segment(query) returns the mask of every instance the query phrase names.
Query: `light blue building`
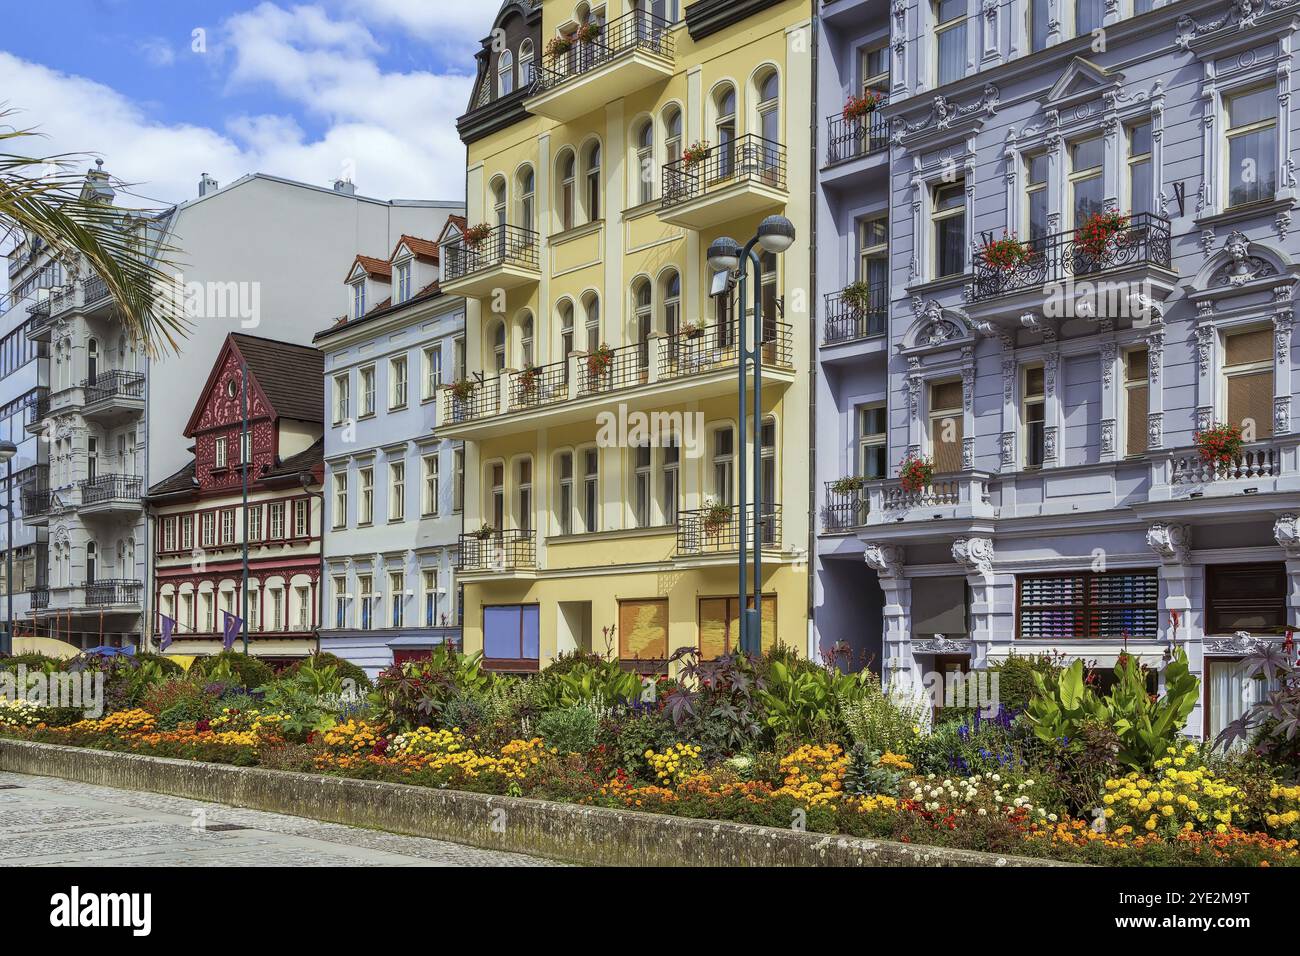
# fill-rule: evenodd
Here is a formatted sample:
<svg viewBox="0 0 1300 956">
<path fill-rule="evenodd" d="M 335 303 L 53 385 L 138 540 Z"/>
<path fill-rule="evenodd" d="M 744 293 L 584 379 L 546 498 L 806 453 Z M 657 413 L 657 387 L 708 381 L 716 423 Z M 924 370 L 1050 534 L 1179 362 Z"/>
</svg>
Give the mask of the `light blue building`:
<svg viewBox="0 0 1300 956">
<path fill-rule="evenodd" d="M 460 603 L 455 579 L 456 545 L 461 531 L 464 463 L 462 446 L 434 435 L 435 409 L 440 390 L 464 367 L 464 300 L 441 293 L 438 285 L 440 262 L 438 241 L 403 235 L 393 250 L 378 258 L 358 254 L 346 278 L 347 315 L 314 338 L 325 355 L 325 601 L 320 632 L 320 649 L 354 661 L 373 675 L 392 663 L 423 655 L 442 642 L 460 642 Z"/>
<path fill-rule="evenodd" d="M 1293 1 L 1144 3 L 1140 0 L 903 0 L 890 4 L 833 0 L 823 5 L 819 94 L 827 113 L 859 82 L 851 47 L 876 44 L 882 15 L 888 26 L 888 102 L 877 111 L 889 134 L 881 158 L 823 159 L 817 273 L 829 293 L 888 272 L 887 316 L 881 326 L 870 308 L 837 312 L 833 295 L 825 298 L 819 347 L 817 463 L 819 481 L 815 624 L 822 651 L 841 641 L 894 674 L 982 666 L 1011 654 L 1058 652 L 1107 665 L 1126 651 L 1157 667 L 1176 648 L 1185 648 L 1206 692 L 1187 730 L 1213 735 L 1262 692 L 1239 663 L 1252 644 L 1279 639 L 1300 615 L 1300 443 L 1294 422 L 1293 290 L 1299 275 L 1292 95 L 1297 4 Z M 1222 463 L 1204 461 L 1195 435 L 1218 424 L 1241 427 L 1246 445 Z M 909 455 L 933 466 L 932 478 L 909 485 L 900 472 Z M 867 228 L 885 206 L 886 229 Z"/>
</svg>

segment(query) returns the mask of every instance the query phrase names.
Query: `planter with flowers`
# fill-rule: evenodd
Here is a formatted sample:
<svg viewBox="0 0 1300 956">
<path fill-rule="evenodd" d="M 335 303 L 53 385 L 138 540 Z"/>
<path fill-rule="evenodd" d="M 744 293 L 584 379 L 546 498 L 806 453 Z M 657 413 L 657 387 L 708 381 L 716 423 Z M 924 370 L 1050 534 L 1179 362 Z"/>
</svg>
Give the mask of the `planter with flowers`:
<svg viewBox="0 0 1300 956">
<path fill-rule="evenodd" d="M 731 507 L 721 503 L 710 503 L 705 511 L 702 523 L 705 535 L 711 537 L 717 536 L 731 520 Z"/>
<path fill-rule="evenodd" d="M 480 541 L 484 541 L 496 534 L 496 530 L 490 523 L 484 523 L 481 527 L 474 532 L 474 536 Z"/>
<path fill-rule="evenodd" d="M 594 380 L 606 377 L 612 368 L 614 358 L 612 349 L 606 344 L 603 343 L 589 353 L 586 359 L 586 366 L 589 378 Z"/>
<path fill-rule="evenodd" d="M 453 398 L 456 402 L 461 403 L 467 402 L 473 395 L 477 387 L 477 383 L 469 379 L 463 379 L 455 382 L 449 387 Z"/>
<path fill-rule="evenodd" d="M 692 322 L 688 322 L 680 327 L 681 336 L 688 340 L 693 340 L 698 338 L 703 335 L 704 327 L 703 323 Z"/>
<path fill-rule="evenodd" d="M 489 223 L 480 223 L 466 229 L 463 234 L 465 242 L 470 248 L 477 249 L 483 241 L 491 235 L 493 228 Z"/>
<path fill-rule="evenodd" d="M 1002 238 L 988 241 L 981 249 L 981 256 L 988 266 L 999 271 L 1012 271 L 1030 259 L 1033 254 L 1029 245 L 1019 239 L 1014 232 L 1009 234 L 1004 233 Z"/>
<path fill-rule="evenodd" d="M 842 113 L 844 120 L 850 122 L 855 122 L 860 120 L 877 109 L 883 101 L 882 95 L 878 92 L 869 90 L 859 96 L 850 95 L 847 100 Z"/>
<path fill-rule="evenodd" d="M 832 482 L 831 487 L 832 492 L 838 495 L 849 495 L 858 492 L 865 486 L 866 480 L 864 477 L 855 475 L 842 477 Z"/>
<path fill-rule="evenodd" d="M 525 399 L 532 397 L 536 390 L 538 382 L 538 369 L 532 363 L 528 363 L 518 375 L 517 380 L 518 389 L 521 397 Z"/>
<path fill-rule="evenodd" d="M 709 155 L 711 148 L 708 142 L 703 141 L 692 144 L 682 151 L 682 159 L 686 168 L 691 168 L 705 161 Z"/>
<path fill-rule="evenodd" d="M 589 44 L 594 42 L 600 37 L 601 31 L 601 27 L 599 23 L 588 21 L 580 26 L 575 33 L 577 40 L 583 43 Z"/>
<path fill-rule="evenodd" d="M 574 41 L 571 36 L 563 35 L 552 37 L 548 43 L 545 50 L 545 54 L 548 60 L 554 62 L 566 56 L 574 47 Z"/>
<path fill-rule="evenodd" d="M 919 492 L 931 484 L 934 473 L 934 461 L 928 457 L 909 454 L 900 465 L 900 484 L 903 490 L 909 493 Z"/>
<path fill-rule="evenodd" d="M 868 283 L 864 281 L 856 281 L 844 287 L 841 294 L 843 302 L 857 313 L 868 313 L 871 309 L 871 289 Z"/>
<path fill-rule="evenodd" d="M 1076 232 L 1075 241 L 1080 251 L 1093 258 L 1103 257 L 1114 238 L 1129 228 L 1130 216 L 1111 210 L 1093 213 Z"/>
<path fill-rule="evenodd" d="M 1217 467 L 1230 465 L 1241 455 L 1244 442 L 1241 427 L 1234 425 L 1215 423 L 1195 433 L 1194 441 L 1203 461 Z"/>
</svg>

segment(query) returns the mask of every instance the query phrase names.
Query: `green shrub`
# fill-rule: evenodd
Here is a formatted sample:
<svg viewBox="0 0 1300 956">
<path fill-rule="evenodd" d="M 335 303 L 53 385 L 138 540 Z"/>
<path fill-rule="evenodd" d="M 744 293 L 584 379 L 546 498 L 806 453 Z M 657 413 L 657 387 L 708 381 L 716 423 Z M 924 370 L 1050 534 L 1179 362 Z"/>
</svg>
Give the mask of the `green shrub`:
<svg viewBox="0 0 1300 956">
<path fill-rule="evenodd" d="M 6 657 L 0 657 L 0 667 L 7 670 L 16 671 L 20 664 L 25 665 L 28 672 L 51 672 L 63 670 L 67 662 L 38 652 L 30 652 Z"/>
<path fill-rule="evenodd" d="M 366 692 L 374 685 L 362 667 L 328 652 L 322 651 L 295 662 L 278 676 L 283 677 L 296 675 L 305 665 L 320 668 L 331 666 L 335 667 L 338 676 L 342 681 L 352 680 L 359 692 Z"/>
<path fill-rule="evenodd" d="M 605 748 L 606 762 L 624 769 L 630 774 L 649 780 L 653 778 L 643 755 L 650 749 L 661 753 L 682 740 L 670 719 L 660 711 L 626 713 L 601 719 L 596 738 L 596 744 Z"/>
<path fill-rule="evenodd" d="M 575 753 L 584 754 L 592 750 L 596 745 L 598 721 L 595 713 L 586 706 L 571 706 L 549 711 L 540 718 L 537 724 L 538 732 L 548 747 L 552 747 L 563 753 Z"/>
<path fill-rule="evenodd" d="M 219 713 L 214 696 L 201 693 L 180 699 L 158 715 L 157 725 L 160 730 L 174 730 L 182 723 L 191 723 L 214 717 Z"/>
<path fill-rule="evenodd" d="M 163 655 L 145 652 L 136 654 L 133 659 L 140 665 L 153 664 L 164 676 L 171 677 L 180 675 L 184 673 L 184 669 L 178 662 L 171 658 Z"/>
<path fill-rule="evenodd" d="M 865 796 L 882 795 L 897 798 L 904 775 L 902 771 L 878 764 L 881 753 L 869 749 L 861 744 L 857 744 L 849 751 L 844 783 L 845 790 L 849 793 Z"/>
<path fill-rule="evenodd" d="M 929 722 L 928 705 L 924 700 L 907 701 L 896 699 L 883 691 L 879 678 L 872 672 L 863 672 L 860 681 L 861 692 L 852 697 L 838 699 L 838 715 L 852 742 L 881 753 L 889 752 L 912 755 Z"/>
<path fill-rule="evenodd" d="M 495 680 L 494 676 L 482 670 L 482 654 L 465 655 L 440 644 L 427 659 L 410 661 L 390 667 L 381 673 L 375 683 L 371 701 L 378 717 L 398 731 L 439 725 L 443 709 L 449 700 L 456 696 L 482 697 L 490 692 Z"/>
<path fill-rule="evenodd" d="M 488 720 L 488 710 L 479 696 L 471 694 L 457 692 L 450 696 L 444 703 L 439 720 L 440 725 L 447 729 L 459 728 L 468 735 L 475 735 Z"/>
<path fill-rule="evenodd" d="M 574 663 L 566 669 L 557 672 L 551 671 L 538 677 L 540 702 L 545 710 L 591 704 L 600 707 L 634 703 L 639 700 L 643 689 L 642 680 L 638 674 L 624 670 L 618 660 L 608 661 L 597 659 L 596 664 L 583 660 Z"/>
<path fill-rule="evenodd" d="M 1049 683 L 1056 679 L 1062 669 L 1062 663 L 1058 657 L 1046 655 L 1027 656 L 1013 655 L 991 665 L 989 671 L 998 675 L 998 695 L 1003 709 L 1014 714 L 1026 711 L 1035 689 L 1034 674 L 1039 673 Z"/>
<path fill-rule="evenodd" d="M 275 677 L 274 671 L 267 663 L 256 657 L 231 650 L 210 656 L 196 658 L 189 671 L 197 676 L 212 682 L 232 680 L 247 689 L 252 690 L 270 683 Z"/>
<path fill-rule="evenodd" d="M 589 668 L 598 667 L 606 663 L 606 659 L 597 654 L 580 650 L 576 650 L 572 652 L 560 653 L 540 672 L 539 676 L 544 677 L 568 673 L 576 668 L 583 667 Z"/>
</svg>

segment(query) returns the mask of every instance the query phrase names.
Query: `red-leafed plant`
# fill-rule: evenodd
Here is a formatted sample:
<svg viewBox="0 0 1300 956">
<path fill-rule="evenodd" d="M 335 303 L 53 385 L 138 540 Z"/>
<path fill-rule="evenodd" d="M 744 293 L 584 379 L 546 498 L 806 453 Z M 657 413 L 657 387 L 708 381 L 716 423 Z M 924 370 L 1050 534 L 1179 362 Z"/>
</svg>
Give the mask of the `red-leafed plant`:
<svg viewBox="0 0 1300 956">
<path fill-rule="evenodd" d="M 613 364 L 613 351 L 607 344 L 603 343 L 587 355 L 586 362 L 588 374 L 592 378 L 598 378 L 608 374 Z"/>
<path fill-rule="evenodd" d="M 466 244 L 471 247 L 476 248 L 487 238 L 491 235 L 493 228 L 489 223 L 481 223 L 467 228 L 463 234 Z"/>
<path fill-rule="evenodd" d="M 883 101 L 882 95 L 875 91 L 869 90 L 860 95 L 850 95 L 847 100 L 842 113 L 844 120 L 852 122 L 858 120 L 877 109 Z"/>
<path fill-rule="evenodd" d="M 1092 214 L 1076 232 L 1076 245 L 1087 254 L 1094 257 L 1099 257 L 1105 252 L 1110 241 L 1117 235 L 1129 228 L 1130 216 L 1116 211 L 1108 210 Z"/>
<path fill-rule="evenodd" d="M 903 490 L 910 493 L 918 492 L 930 485 L 934 474 L 934 464 L 932 459 L 924 456 L 909 454 L 900 465 L 900 483 Z"/>
<path fill-rule="evenodd" d="M 697 165 L 705 160 L 708 156 L 711 148 L 708 142 L 702 141 L 691 144 L 682 152 L 682 160 L 687 167 L 691 167 Z"/>
<path fill-rule="evenodd" d="M 1195 433 L 1194 442 L 1204 462 L 1216 465 L 1228 465 L 1240 456 L 1244 442 L 1241 427 L 1234 425 L 1215 423 Z"/>
<path fill-rule="evenodd" d="M 1020 240 L 1014 233 L 1004 234 L 1002 238 L 988 241 L 981 249 L 982 258 L 990 267 L 1000 270 L 1013 270 L 1031 258 L 1032 253 L 1028 244 Z"/>
</svg>

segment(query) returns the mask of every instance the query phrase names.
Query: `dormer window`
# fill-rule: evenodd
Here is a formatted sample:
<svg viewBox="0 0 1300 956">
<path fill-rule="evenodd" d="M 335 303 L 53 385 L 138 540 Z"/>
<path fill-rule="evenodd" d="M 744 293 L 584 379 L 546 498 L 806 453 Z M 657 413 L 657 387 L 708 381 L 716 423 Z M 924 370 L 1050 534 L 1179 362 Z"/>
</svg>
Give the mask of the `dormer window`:
<svg viewBox="0 0 1300 956">
<path fill-rule="evenodd" d="M 401 303 L 410 299 L 412 294 L 412 275 L 413 269 L 412 260 L 408 259 L 394 266 L 395 278 L 395 290 L 394 303 Z"/>
<path fill-rule="evenodd" d="M 366 311 L 366 284 L 364 278 L 352 283 L 353 313 L 352 317 L 355 319 L 363 317 Z"/>
<path fill-rule="evenodd" d="M 519 47 L 518 70 L 520 84 L 522 88 L 527 88 L 532 85 L 534 78 L 534 47 L 531 39 L 524 39 Z"/>
<path fill-rule="evenodd" d="M 503 97 L 514 91 L 514 63 L 513 54 L 508 48 L 499 52 L 497 65 L 498 75 L 498 96 Z"/>
</svg>

